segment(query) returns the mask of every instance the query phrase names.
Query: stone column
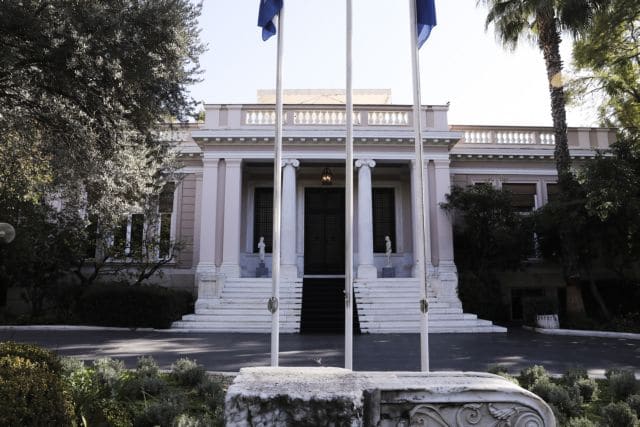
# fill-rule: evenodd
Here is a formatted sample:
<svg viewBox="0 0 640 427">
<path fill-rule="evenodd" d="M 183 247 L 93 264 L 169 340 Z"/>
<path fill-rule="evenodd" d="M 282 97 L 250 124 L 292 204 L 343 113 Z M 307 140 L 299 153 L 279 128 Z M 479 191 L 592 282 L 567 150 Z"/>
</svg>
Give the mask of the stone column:
<svg viewBox="0 0 640 427">
<path fill-rule="evenodd" d="M 281 277 L 286 280 L 293 280 L 297 278 L 296 230 L 297 219 L 296 210 L 296 168 L 298 168 L 300 163 L 297 159 L 283 159 L 283 166 L 282 208 L 281 225 Z"/>
<path fill-rule="evenodd" d="M 205 152 L 203 162 L 202 193 L 200 203 L 200 228 L 199 251 L 199 259 L 196 271 L 196 278 L 198 289 L 198 300 L 196 307 L 206 304 L 204 300 L 211 299 L 218 296 L 216 285 L 216 269 L 215 262 L 216 238 L 215 234 L 217 210 L 217 196 L 218 172 L 219 158 L 210 156 Z"/>
<path fill-rule="evenodd" d="M 224 207 L 223 256 L 220 271 L 228 278 L 235 278 L 240 277 L 240 248 L 241 216 L 242 168 L 242 159 L 225 159 L 225 182 Z"/>
<path fill-rule="evenodd" d="M 435 197 L 437 205 L 434 216 L 431 220 L 436 222 L 437 256 L 437 264 L 434 262 L 439 282 L 438 296 L 440 299 L 456 305 L 461 305 L 457 292 L 457 286 L 458 282 L 457 269 L 454 262 L 453 241 L 452 224 L 449 216 L 440 206 L 440 204 L 446 202 L 446 196 L 451 190 L 450 167 L 450 160 L 448 159 L 433 159 L 435 184 Z"/>
<path fill-rule="evenodd" d="M 417 177 L 416 164 L 416 160 L 410 160 L 410 167 L 411 190 L 412 200 L 412 234 L 413 256 L 412 276 L 418 278 L 417 260 L 416 256 L 419 245 L 423 245 L 422 229 L 419 225 L 418 194 L 418 184 L 416 181 Z M 427 234 L 431 237 L 432 232 L 430 228 L 429 195 L 429 180 L 427 167 L 428 163 L 425 160 L 423 171 L 424 180 L 423 185 L 424 218 Z M 432 268 L 431 254 L 432 249 L 430 244 L 424 246 L 425 254 L 425 274 L 429 274 Z"/>
<path fill-rule="evenodd" d="M 357 278 L 377 278 L 377 270 L 374 264 L 373 249 L 373 229 L 372 206 L 372 189 L 371 168 L 375 167 L 376 161 L 369 159 L 360 159 L 355 162 L 355 166 L 359 169 L 358 176 L 358 257 Z"/>
</svg>

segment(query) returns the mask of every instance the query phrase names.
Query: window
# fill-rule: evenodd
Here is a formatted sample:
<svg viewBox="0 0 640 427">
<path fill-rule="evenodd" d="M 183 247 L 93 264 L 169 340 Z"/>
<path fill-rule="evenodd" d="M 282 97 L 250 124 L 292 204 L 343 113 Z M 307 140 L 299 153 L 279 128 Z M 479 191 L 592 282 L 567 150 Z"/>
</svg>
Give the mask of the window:
<svg viewBox="0 0 640 427">
<path fill-rule="evenodd" d="M 157 250 L 157 256 L 164 258 L 171 256 L 171 227 L 175 187 L 175 183 L 166 183 L 158 198 L 158 208 L 157 216 L 153 218 L 147 218 L 141 213 L 130 214 L 123 220 L 116 230 L 113 237 L 113 245 L 121 256 L 138 258 L 150 249 Z"/>
<path fill-rule="evenodd" d="M 393 188 L 372 188 L 373 232 L 374 252 L 384 253 L 386 251 L 385 236 L 389 236 L 392 243 L 392 251 L 396 252 L 395 216 L 395 193 Z"/>
<path fill-rule="evenodd" d="M 272 239 L 273 217 L 273 188 L 256 188 L 254 195 L 254 231 L 252 245 L 254 254 L 258 252 L 257 244 L 261 236 L 264 237 L 265 247 L 265 252 L 272 252 Z"/>
<path fill-rule="evenodd" d="M 512 205 L 517 212 L 522 213 L 528 213 L 533 211 L 536 207 L 536 184 L 514 183 L 502 183 L 502 189 L 509 191 L 512 195 Z"/>
<path fill-rule="evenodd" d="M 159 257 L 164 258 L 170 256 L 171 244 L 171 227 L 175 187 L 175 183 L 171 182 L 165 184 L 163 189 L 159 196 L 159 202 L 158 211 L 160 224 L 159 225 Z"/>
</svg>

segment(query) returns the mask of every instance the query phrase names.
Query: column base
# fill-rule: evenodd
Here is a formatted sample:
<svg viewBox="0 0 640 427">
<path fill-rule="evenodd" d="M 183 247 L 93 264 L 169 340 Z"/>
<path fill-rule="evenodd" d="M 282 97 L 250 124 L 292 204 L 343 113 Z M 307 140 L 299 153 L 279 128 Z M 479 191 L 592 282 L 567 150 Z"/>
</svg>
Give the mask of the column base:
<svg viewBox="0 0 640 427">
<path fill-rule="evenodd" d="M 458 280 L 457 269 L 454 262 L 441 262 L 439 266 L 430 268 L 428 275 L 429 282 L 437 296 L 439 301 L 446 302 L 452 305 L 460 307 L 462 305 L 458 295 Z"/>
<path fill-rule="evenodd" d="M 359 265 L 357 268 L 357 278 L 362 279 L 373 279 L 377 278 L 377 268 L 373 265 Z"/>
<path fill-rule="evenodd" d="M 296 265 L 281 265 L 280 270 L 280 276 L 281 280 L 295 280 L 298 278 L 298 274 L 297 267 Z"/>
<path fill-rule="evenodd" d="M 196 273 L 196 283 L 198 291 L 198 300 L 202 299 L 205 300 L 219 297 L 219 280 L 216 267 L 213 263 L 201 263 L 197 266 Z"/>
<path fill-rule="evenodd" d="M 239 265 L 237 264 L 225 264 L 223 263 L 220 267 L 219 271 L 223 274 L 228 278 L 239 278 L 241 275 L 241 270 Z"/>
</svg>

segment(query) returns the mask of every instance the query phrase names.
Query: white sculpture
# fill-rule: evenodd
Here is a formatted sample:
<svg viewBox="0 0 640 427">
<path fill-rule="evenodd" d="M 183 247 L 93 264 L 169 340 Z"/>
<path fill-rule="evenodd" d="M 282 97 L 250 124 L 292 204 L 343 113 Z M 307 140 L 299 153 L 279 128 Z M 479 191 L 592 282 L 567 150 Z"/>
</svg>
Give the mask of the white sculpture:
<svg viewBox="0 0 640 427">
<path fill-rule="evenodd" d="M 392 243 L 389 236 L 385 236 L 385 252 L 387 259 L 387 267 L 391 267 L 391 259 L 392 247 Z"/>
<path fill-rule="evenodd" d="M 257 246 L 259 251 L 259 258 L 262 263 L 264 263 L 265 257 L 265 249 L 266 245 L 264 242 L 264 237 L 261 236 Z"/>
</svg>

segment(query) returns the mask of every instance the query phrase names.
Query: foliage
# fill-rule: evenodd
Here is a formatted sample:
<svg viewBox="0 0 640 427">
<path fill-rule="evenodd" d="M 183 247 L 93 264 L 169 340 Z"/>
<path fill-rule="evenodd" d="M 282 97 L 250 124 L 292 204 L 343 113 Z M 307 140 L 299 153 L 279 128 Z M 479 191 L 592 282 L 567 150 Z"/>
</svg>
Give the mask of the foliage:
<svg viewBox="0 0 640 427">
<path fill-rule="evenodd" d="M 521 38 L 526 37 L 536 41 L 544 57 L 551 101 L 551 109 L 555 138 L 555 158 L 558 175 L 561 186 L 571 183 L 570 160 L 568 145 L 564 87 L 562 79 L 562 61 L 559 49 L 562 31 L 568 30 L 576 36 L 590 26 L 594 14 L 605 1 L 601 0 L 516 0 L 512 1 L 494 0 L 479 0 L 478 3 L 487 6 L 488 10 L 486 25 L 494 25 L 496 36 L 502 44 L 514 50 Z"/>
<path fill-rule="evenodd" d="M 640 133 L 640 62 L 640 4 L 635 0 L 612 0 L 610 4 L 596 15 L 592 26 L 580 40 L 575 41 L 573 47 L 574 65 L 578 74 L 572 85 L 572 91 L 576 97 L 575 102 L 584 102 L 589 98 L 594 98 L 599 108 L 600 117 L 604 124 L 621 128 L 627 135 Z"/>
<path fill-rule="evenodd" d="M 69 397 L 65 391 L 59 375 L 60 363 L 52 353 L 34 346 L 8 342 L 0 344 L 1 348 L 0 359 L 0 400 L 5 403 L 0 406 L 0 425 L 69 425 L 73 416 L 73 412 Z"/>
<path fill-rule="evenodd" d="M 157 363 L 150 357 L 140 357 L 135 371 L 123 370 L 121 362 L 107 359 L 95 362 L 93 367 L 86 367 L 81 363 L 73 362 L 65 364 L 64 376 L 73 397 L 78 425 L 157 426 L 223 426 L 224 391 L 221 382 L 206 375 L 202 367 L 189 365 L 191 371 L 200 370 L 203 374 L 198 386 L 178 384 L 172 374 L 159 372 Z M 164 384 L 153 393 L 144 388 L 146 384 Z"/>
<path fill-rule="evenodd" d="M 34 345 L 6 341 L 4 342 L 0 342 L 0 356 L 13 356 L 20 357 L 35 363 L 43 364 L 47 369 L 56 374 L 60 373 L 62 369 L 62 365 L 60 360 L 56 354 L 51 351 Z"/>
<path fill-rule="evenodd" d="M 610 369 L 605 372 L 605 376 L 607 380 L 609 392 L 611 399 L 615 402 L 624 400 L 638 391 L 640 386 L 632 370 L 618 369 Z"/>
<path fill-rule="evenodd" d="M 518 268 L 520 264 L 531 252 L 532 242 L 526 219 L 516 213 L 512 207 L 510 193 L 495 189 L 488 184 L 480 184 L 466 188 L 454 187 L 447 197 L 447 203 L 442 204 L 442 208 L 455 215 L 454 228 L 454 243 L 456 264 L 460 271 L 459 293 L 465 309 L 477 313 L 482 316 L 494 320 L 504 320 L 507 310 L 501 299 L 494 297 L 500 294 L 500 284 L 497 278 L 497 272 Z"/>
<path fill-rule="evenodd" d="M 503 366 L 498 365 L 489 368 L 487 372 L 501 376 L 517 385 L 520 385 L 518 379 L 512 375 L 508 373 L 508 372 L 507 368 Z"/>
<path fill-rule="evenodd" d="M 640 418 L 640 394 L 632 394 L 634 395 L 630 395 L 627 399 L 626 402 L 636 415 L 636 416 Z"/>
<path fill-rule="evenodd" d="M 80 310 L 80 318 L 84 321 L 91 324 L 107 326 L 136 327 L 149 327 L 161 329 L 169 328 L 172 322 L 179 319 L 185 314 L 193 311 L 193 297 L 189 292 L 180 290 L 170 289 L 154 285 L 133 286 L 125 284 L 112 283 L 91 286 L 81 297 Z"/>
<path fill-rule="evenodd" d="M 187 0 L 122 0 L 112 1 L 27 0 L 0 3 L 0 99 L 0 163 L 4 165 L 0 175 L 0 209 L 2 220 L 16 225 L 17 237 L 12 244 L 0 249 L 4 265 L 0 270 L 0 283 L 23 284 L 35 312 L 39 311 L 46 289 L 54 286 L 64 271 L 74 270 L 84 285 L 91 283 L 114 254 L 107 242 L 128 212 L 142 213 L 152 208 L 156 197 L 166 182 L 175 178 L 172 174 L 175 164 L 171 141 L 162 140 L 158 131 L 172 116 L 183 121 L 194 109 L 195 104 L 188 94 L 186 86 L 196 81 L 199 72 L 198 57 L 203 50 L 198 38 L 197 19 L 201 7 Z M 98 256 L 88 255 L 97 240 L 104 245 Z"/>
<path fill-rule="evenodd" d="M 538 382 L 547 380 L 550 378 L 548 373 L 543 366 L 536 365 L 523 369 L 520 373 L 518 379 L 522 387 L 529 389 Z"/>
<path fill-rule="evenodd" d="M 578 389 L 575 387 L 563 387 L 547 378 L 536 381 L 531 388 L 531 391 L 539 396 L 551 406 L 554 413 L 561 423 L 569 418 L 578 416 L 582 414 L 582 407 L 583 402 Z"/>
<path fill-rule="evenodd" d="M 176 383 L 185 386 L 196 386 L 202 383 L 206 376 L 206 372 L 202 366 L 197 364 L 196 361 L 186 358 L 180 358 L 171 366 L 171 376 Z"/>
<path fill-rule="evenodd" d="M 558 304 L 556 299 L 551 297 L 531 297 L 523 299 L 524 319 L 530 324 L 535 324 L 535 319 L 537 315 L 543 315 L 558 314 Z"/>
<path fill-rule="evenodd" d="M 602 425 L 608 427 L 636 427 L 638 424 L 638 419 L 629 406 L 623 402 L 615 402 L 607 405 L 602 409 Z"/>
<path fill-rule="evenodd" d="M 597 424 L 596 424 L 588 418 L 586 417 L 573 417 L 568 420 L 566 424 L 566 427 L 597 427 Z"/>
</svg>

